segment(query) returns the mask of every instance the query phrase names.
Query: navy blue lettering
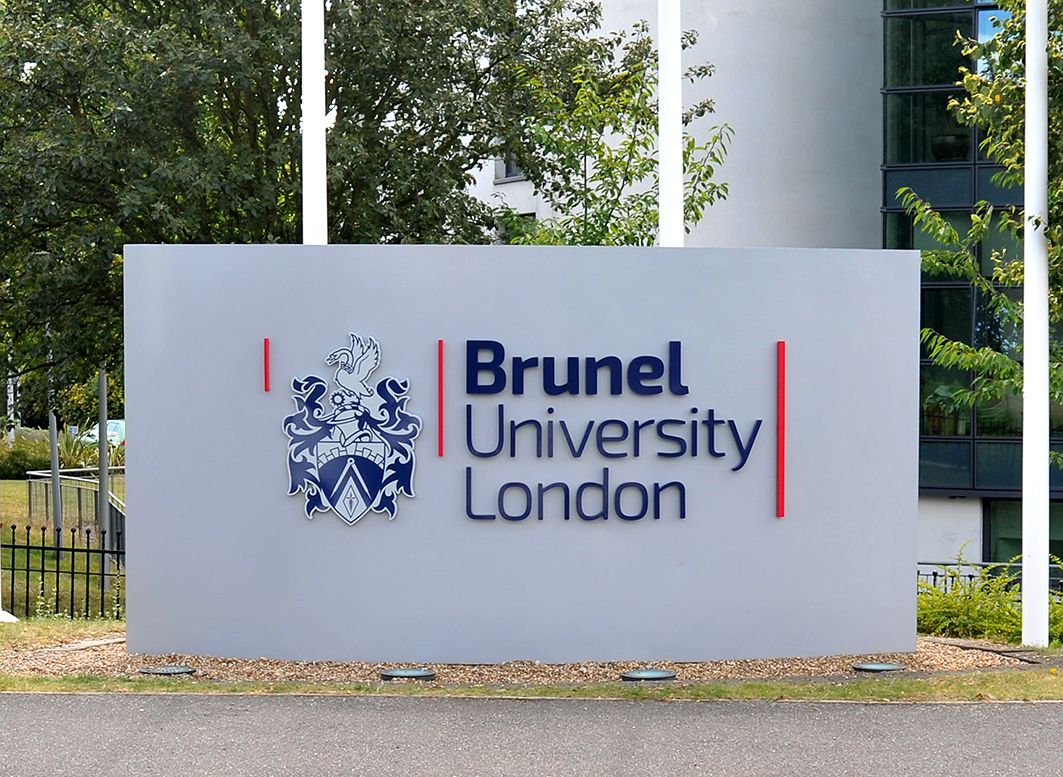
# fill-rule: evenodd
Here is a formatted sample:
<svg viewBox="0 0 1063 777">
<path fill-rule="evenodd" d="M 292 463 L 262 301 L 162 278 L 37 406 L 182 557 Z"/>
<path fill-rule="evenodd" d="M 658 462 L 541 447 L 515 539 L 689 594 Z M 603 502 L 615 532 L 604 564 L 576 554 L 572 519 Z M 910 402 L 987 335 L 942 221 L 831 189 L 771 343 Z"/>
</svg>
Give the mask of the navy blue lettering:
<svg viewBox="0 0 1063 777">
<path fill-rule="evenodd" d="M 726 456 L 726 454 L 716 450 L 715 443 L 715 427 L 719 425 L 724 425 L 727 423 L 724 419 L 715 419 L 715 410 L 711 408 L 707 411 L 706 419 L 701 422 L 707 428 L 708 450 L 710 455 L 717 458 Z"/>
<path fill-rule="evenodd" d="M 566 359 L 567 376 L 564 384 L 558 384 L 556 378 L 556 359 L 552 357 L 544 357 L 543 361 L 544 369 L 543 385 L 546 394 L 555 396 L 567 393 L 575 395 L 579 394 L 579 357 L 570 357 Z"/>
<path fill-rule="evenodd" d="M 752 450 L 757 435 L 762 424 L 762 420 L 757 419 L 754 424 L 748 439 L 747 444 L 743 442 L 736 424 L 733 420 L 727 421 L 739 452 L 740 461 L 731 471 L 738 471 L 744 467 Z"/>
<path fill-rule="evenodd" d="M 669 341 L 668 374 L 669 392 L 675 395 L 685 395 L 689 393 L 689 388 L 682 381 L 682 356 L 681 349 L 683 344 L 679 341 Z"/>
<path fill-rule="evenodd" d="M 659 385 L 647 385 L 647 381 L 656 381 L 665 375 L 665 366 L 663 361 L 657 357 L 651 356 L 638 356 L 629 363 L 627 373 L 628 386 L 634 393 L 642 395 L 655 395 L 663 393 L 663 388 Z"/>
<path fill-rule="evenodd" d="M 654 520 L 659 520 L 661 513 L 661 497 L 666 489 L 674 488 L 678 490 L 678 496 L 679 518 L 684 520 L 686 516 L 686 498 L 685 485 L 677 481 L 673 481 L 664 484 L 654 483 Z"/>
<path fill-rule="evenodd" d="M 506 375 L 501 366 L 505 357 L 505 350 L 502 344 L 493 340 L 468 340 L 466 354 L 466 394 L 493 394 L 502 392 L 506 385 Z M 483 384 L 479 383 L 480 373 L 487 373 L 490 378 L 490 382 Z M 486 350 L 488 357 L 486 361 L 481 361 L 480 356 Z"/>
<path fill-rule="evenodd" d="M 525 372 L 538 366 L 539 361 L 538 357 L 530 357 L 524 358 L 518 357 L 514 357 L 512 361 L 513 368 L 512 391 L 513 395 L 522 395 L 524 392 L 525 380 Z"/>
<path fill-rule="evenodd" d="M 609 369 L 609 393 L 613 395 L 621 395 L 623 386 L 623 364 L 619 357 L 613 356 L 606 356 L 601 358 L 587 357 L 585 369 L 586 395 L 594 395 L 598 394 L 598 373 L 602 366 Z"/>
<path fill-rule="evenodd" d="M 695 420 L 690 420 L 690 456 L 695 458 L 698 454 L 698 422 Z M 691 413 L 696 415 L 699 411 L 697 407 L 691 408 Z"/>
<path fill-rule="evenodd" d="M 546 493 L 551 490 L 560 489 L 563 495 L 563 517 L 565 521 L 570 520 L 570 489 L 568 484 L 563 482 L 555 482 L 547 485 L 540 483 L 537 488 L 538 504 L 538 520 L 544 520 L 544 498 Z"/>
<path fill-rule="evenodd" d="M 641 435 L 642 429 L 649 427 L 653 427 L 656 423 L 655 419 L 652 419 L 644 421 L 634 421 L 633 440 L 633 457 L 638 457 L 640 454 Z"/>
<path fill-rule="evenodd" d="M 623 458 L 628 456 L 627 451 L 617 452 L 610 452 L 605 447 L 606 443 L 622 442 L 628 438 L 628 426 L 625 422 L 618 419 L 609 419 L 598 423 L 596 433 L 596 444 L 598 452 L 601 456 L 608 458 Z M 608 428 L 614 425 L 618 427 L 618 431 L 613 434 L 608 434 Z"/>
<path fill-rule="evenodd" d="M 499 513 L 504 519 L 512 521 L 522 521 L 530 515 L 532 508 L 532 495 L 530 487 L 526 484 L 521 482 L 507 482 L 500 487 L 497 500 Z M 520 492 L 523 496 L 524 503 L 522 508 L 519 512 L 511 513 L 507 512 L 505 503 L 506 499 L 506 493 L 511 490 L 515 490 Z"/>
<path fill-rule="evenodd" d="M 676 445 L 676 450 L 672 451 L 658 451 L 657 455 L 661 457 L 672 458 L 676 458 L 684 456 L 687 450 L 686 440 L 683 437 L 666 432 L 665 427 L 671 425 L 676 425 L 683 426 L 685 422 L 678 419 L 664 419 L 656 423 L 656 430 L 659 437 L 663 440 L 670 441 Z"/>
<path fill-rule="evenodd" d="M 635 482 L 625 482 L 617 487 L 614 496 L 614 507 L 615 511 L 620 518 L 627 521 L 632 521 L 639 520 L 646 515 L 648 507 L 648 494 L 647 490 L 643 484 Z M 639 493 L 640 506 L 637 512 L 626 513 L 623 508 L 623 493 L 626 489 L 634 489 Z"/>
<path fill-rule="evenodd" d="M 635 356 L 627 365 L 625 374 L 624 362 L 618 356 L 582 357 L 575 356 L 563 357 L 548 356 L 514 357 L 510 361 L 512 373 L 511 380 L 506 376 L 506 348 L 496 340 L 466 340 L 466 394 L 498 394 L 505 390 L 509 381 L 512 395 L 523 395 L 526 391 L 528 374 L 541 366 L 543 391 L 548 395 L 579 395 L 581 374 L 584 382 L 584 393 L 589 396 L 599 394 L 602 369 L 607 372 L 608 392 L 613 395 L 622 394 L 625 378 L 629 390 L 638 395 L 660 395 L 665 391 L 662 379 L 666 377 L 668 392 L 679 397 L 690 393 L 682 378 L 682 342 L 669 340 L 667 359 L 649 355 Z M 559 375 L 559 359 L 564 358 L 564 376 Z"/>
<path fill-rule="evenodd" d="M 554 454 L 554 421 L 549 419 L 546 423 L 547 439 L 546 448 L 547 446 L 547 458 L 553 458 Z M 555 409 L 551 407 L 547 409 L 548 414 L 552 414 Z"/>
<path fill-rule="evenodd" d="M 536 458 L 542 458 L 543 446 L 543 431 L 541 423 L 534 419 L 529 419 L 521 422 L 510 421 L 510 449 L 509 454 L 510 458 L 515 458 L 517 445 L 516 441 L 517 431 L 524 427 L 529 427 L 535 430 L 536 448 Z"/>
<path fill-rule="evenodd" d="M 504 409 L 502 404 L 498 404 L 497 435 L 497 443 L 494 449 L 489 452 L 482 452 L 477 450 L 473 442 L 473 423 L 472 418 L 473 408 L 471 404 L 466 404 L 466 426 L 467 448 L 471 454 L 477 457 L 486 458 L 492 457 L 498 455 L 501 451 L 504 444 Z"/>
<path fill-rule="evenodd" d="M 590 438 L 592 431 L 594 425 L 592 421 L 587 422 L 584 433 L 581 439 L 579 447 L 577 448 L 569 431 L 567 423 L 562 419 L 559 424 L 573 458 L 580 458 Z"/>
<path fill-rule="evenodd" d="M 473 512 L 472 501 L 472 467 L 466 467 L 466 514 L 468 518 L 475 520 L 496 520 L 495 514 L 477 514 Z"/>
<path fill-rule="evenodd" d="M 583 483 L 577 488 L 575 500 L 578 514 L 583 520 L 591 521 L 599 519 L 608 520 L 609 514 L 608 484 L 609 472 L 608 468 L 602 468 L 602 483 L 592 481 Z M 584 494 L 593 489 L 601 493 L 601 506 L 600 510 L 592 514 L 584 510 Z"/>
</svg>

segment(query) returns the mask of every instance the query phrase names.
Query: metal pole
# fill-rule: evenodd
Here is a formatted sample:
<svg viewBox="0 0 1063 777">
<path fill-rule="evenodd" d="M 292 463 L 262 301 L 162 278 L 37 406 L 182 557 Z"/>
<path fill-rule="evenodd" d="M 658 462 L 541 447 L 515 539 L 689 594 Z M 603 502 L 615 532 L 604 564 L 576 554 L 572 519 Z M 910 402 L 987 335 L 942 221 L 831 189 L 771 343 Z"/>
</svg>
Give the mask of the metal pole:
<svg viewBox="0 0 1063 777">
<path fill-rule="evenodd" d="M 302 28 L 302 191 L 303 243 L 309 245 L 326 245 L 328 241 L 327 215 L 326 152 L 325 47 L 324 0 L 303 0 L 301 14 Z"/>
<path fill-rule="evenodd" d="M 1045 223 L 1035 224 L 1032 219 L 1046 219 L 1048 212 L 1048 121 L 1047 0 L 1030 0 L 1026 5 L 1026 56 L 1024 204 L 1023 387 L 1022 594 L 1022 640 L 1025 645 L 1043 647 L 1048 645 L 1049 559 L 1049 361 L 1048 258 Z"/>
<path fill-rule="evenodd" d="M 63 527 L 62 502 L 60 487 L 60 482 L 58 448 L 58 429 L 57 420 L 54 410 L 49 410 L 49 433 L 51 468 L 51 500 L 54 528 L 61 531 Z"/>
<path fill-rule="evenodd" d="M 7 433 L 7 439 L 9 444 L 13 444 L 15 439 L 16 412 L 15 411 L 16 378 L 12 376 L 8 376 L 6 383 L 7 392 L 6 397 L 7 419 L 9 426 Z M 9 351 L 7 361 L 9 375 L 13 370 L 13 361 Z"/>
<path fill-rule="evenodd" d="M 659 159 L 659 221 L 658 242 L 661 247 L 682 247 L 684 243 L 685 221 L 684 217 L 683 144 L 682 123 L 681 0 L 658 0 L 658 137 Z"/>
<path fill-rule="evenodd" d="M 109 489 L 109 440 L 107 432 L 108 417 L 107 400 L 107 377 L 106 372 L 102 367 L 99 371 L 98 386 L 98 421 L 100 432 L 98 442 L 99 468 L 98 505 L 97 512 L 99 529 L 104 532 L 104 549 L 109 550 L 114 547 L 113 528 L 110 518 Z M 103 568 L 103 582 L 105 590 L 110 590 L 110 574 L 111 570 L 110 557 L 106 554 L 101 557 L 100 563 Z"/>
</svg>

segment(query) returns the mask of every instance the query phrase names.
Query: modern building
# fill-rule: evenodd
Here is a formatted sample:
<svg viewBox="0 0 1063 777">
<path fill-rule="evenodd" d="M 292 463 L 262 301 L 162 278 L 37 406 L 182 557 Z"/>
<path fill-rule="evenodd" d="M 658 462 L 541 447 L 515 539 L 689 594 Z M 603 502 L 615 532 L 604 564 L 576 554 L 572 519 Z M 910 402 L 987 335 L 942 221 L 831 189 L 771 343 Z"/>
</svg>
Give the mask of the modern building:
<svg viewBox="0 0 1063 777">
<path fill-rule="evenodd" d="M 887 0 L 883 15 L 885 49 L 883 91 L 885 137 L 883 167 L 884 246 L 890 248 L 933 248 L 932 243 L 914 227 L 893 194 L 901 186 L 911 187 L 959 226 L 969 226 L 967 215 L 979 200 L 998 206 L 1022 206 L 1022 189 L 1004 189 L 992 180 L 999 169 L 980 152 L 978 135 L 955 121 L 946 108 L 949 98 L 963 93 L 955 85 L 957 67 L 980 68 L 985 64 L 969 61 L 954 43 L 957 33 L 984 41 L 992 37 L 1003 14 L 992 2 Z M 940 560 L 954 557 L 957 544 L 966 544 L 965 556 L 986 561 L 1008 561 L 1021 551 L 1021 398 L 1013 396 L 972 409 L 958 407 L 948 399 L 954 387 L 970 385 L 971 374 L 933 365 L 924 354 L 921 370 L 920 419 L 921 559 Z M 984 296 L 968 284 L 929 275 L 923 279 L 922 324 L 963 342 L 1015 353 L 1022 334 L 995 314 Z M 996 229 L 978 250 L 985 273 L 992 273 L 992 251 L 1005 249 L 1007 257 L 1020 258 L 1021 246 Z M 1063 504 L 1053 502 L 1050 520 L 1050 548 L 1058 555 L 1063 549 Z M 1052 448 L 1059 451 L 1063 437 L 1063 408 L 1053 406 L 1051 412 Z M 1051 469 L 1052 496 L 1063 496 L 1063 469 Z"/>
<path fill-rule="evenodd" d="M 957 34 L 984 39 L 994 34 L 994 19 L 1003 16 L 994 3 L 977 0 L 809 0 L 782 4 L 769 0 L 716 0 L 683 4 L 683 27 L 700 32 L 699 45 L 684 53 L 684 64 L 710 61 L 717 74 L 694 87 L 685 84 L 686 104 L 710 95 L 716 102 L 716 120 L 733 126 L 735 138 L 720 177 L 731 185 L 728 199 L 715 205 L 688 238 L 688 245 L 919 249 L 933 247 L 903 212 L 895 191 L 907 185 L 961 225 L 980 199 L 1001 206 L 1022 204 L 1022 191 L 1002 188 L 992 181 L 997 168 L 978 152 L 979 137 L 950 117 L 947 100 L 963 91 L 955 85 L 959 66 L 976 67 L 955 43 Z M 1014 396 L 978 409 L 960 409 L 948 398 L 953 387 L 970 384 L 971 375 L 938 367 L 923 357 L 920 392 L 920 502 L 918 556 L 924 562 L 949 561 L 962 551 L 968 560 L 1005 561 L 1019 553 L 1021 529 L 1021 401 Z M 1007 350 L 1016 348 L 1021 334 L 999 320 L 978 293 L 966 283 L 925 276 L 922 293 L 922 325 L 975 345 Z M 483 170 L 475 187 L 482 197 L 502 197 L 519 211 L 540 217 L 549 215 L 519 171 L 501 161 Z M 656 0 L 604 0 L 605 29 L 628 27 L 640 18 L 656 24 Z M 1052 503 L 1051 549 L 1063 556 L 1063 502 Z M 993 249 L 1007 248 L 1010 256 L 1021 250 L 996 231 L 980 250 L 988 272 Z M 1053 449 L 1063 451 L 1063 408 L 1052 408 Z M 1053 495 L 1063 498 L 1063 469 L 1052 469 Z M 868 408 L 868 423 L 888 423 Z"/>
</svg>

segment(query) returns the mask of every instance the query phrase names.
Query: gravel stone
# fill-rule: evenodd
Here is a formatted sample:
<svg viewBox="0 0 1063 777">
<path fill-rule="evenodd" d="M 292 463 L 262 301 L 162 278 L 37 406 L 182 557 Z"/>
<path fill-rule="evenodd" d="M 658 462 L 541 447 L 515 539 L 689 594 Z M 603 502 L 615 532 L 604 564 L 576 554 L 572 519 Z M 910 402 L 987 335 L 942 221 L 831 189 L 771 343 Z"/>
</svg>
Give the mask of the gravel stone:
<svg viewBox="0 0 1063 777">
<path fill-rule="evenodd" d="M 264 659 L 237 659 L 173 654 L 152 656 L 127 653 L 120 631 L 106 638 L 76 649 L 58 650 L 59 644 L 20 650 L 0 650 L 0 674 L 31 676 L 85 675 L 116 678 L 137 676 L 141 667 L 180 663 L 196 669 L 195 680 L 234 682 L 246 681 L 392 685 L 402 683 L 442 686 L 462 685 L 493 686 L 580 685 L 617 682 L 621 673 L 649 665 L 675 671 L 680 682 L 854 676 L 853 664 L 872 662 L 904 664 L 908 671 L 923 673 L 965 671 L 1023 666 L 1022 660 L 990 651 L 1008 647 L 986 643 L 985 650 L 970 646 L 962 647 L 928 638 L 918 638 L 915 652 L 806 658 L 728 660 L 690 663 L 668 661 L 588 662 L 569 664 L 545 664 L 534 661 L 517 661 L 492 665 L 463 665 L 425 664 L 437 672 L 437 681 L 397 680 L 385 684 L 380 681 L 380 671 L 407 665 L 392 663 L 283 661 Z"/>
</svg>

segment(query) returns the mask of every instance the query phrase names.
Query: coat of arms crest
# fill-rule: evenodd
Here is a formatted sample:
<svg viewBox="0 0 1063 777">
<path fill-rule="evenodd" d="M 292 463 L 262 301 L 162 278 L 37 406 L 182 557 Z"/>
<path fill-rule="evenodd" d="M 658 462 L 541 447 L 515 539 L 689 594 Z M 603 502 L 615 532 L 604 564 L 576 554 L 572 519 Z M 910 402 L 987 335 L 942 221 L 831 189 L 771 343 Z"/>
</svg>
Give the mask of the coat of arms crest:
<svg viewBox="0 0 1063 777">
<path fill-rule="evenodd" d="M 333 384 L 315 375 L 291 381 L 296 411 L 284 419 L 283 428 L 288 438 L 289 496 L 303 491 L 306 518 L 330 510 L 351 526 L 371 511 L 387 514 L 390 520 L 395 518 L 399 493 L 412 497 L 415 462 L 414 442 L 422 427 L 421 418 L 406 411 L 410 383 L 386 376 L 373 386 L 368 380 L 380 361 L 380 347 L 375 338 L 349 334 L 350 346 L 333 351 L 324 361 L 336 369 Z"/>
</svg>

